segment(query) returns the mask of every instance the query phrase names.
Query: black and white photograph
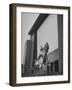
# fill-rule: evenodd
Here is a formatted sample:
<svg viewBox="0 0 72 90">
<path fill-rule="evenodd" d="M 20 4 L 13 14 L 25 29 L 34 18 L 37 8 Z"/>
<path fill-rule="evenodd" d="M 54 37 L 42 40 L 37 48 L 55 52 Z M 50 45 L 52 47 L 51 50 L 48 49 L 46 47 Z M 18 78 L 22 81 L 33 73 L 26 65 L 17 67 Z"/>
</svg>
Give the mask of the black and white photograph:
<svg viewBox="0 0 72 90">
<path fill-rule="evenodd" d="M 15 86 L 19 86 L 34 85 L 53 84 L 65 83 L 69 83 L 70 81 L 70 7 L 60 6 L 39 5 L 25 4 L 11 4 L 10 7 L 10 85 Z"/>
<path fill-rule="evenodd" d="M 56 14 L 52 14 L 48 13 L 50 14 L 36 13 L 38 14 L 30 13 L 26 13 L 22 12 L 21 15 L 21 63 L 22 61 L 21 65 L 22 69 L 21 74 L 22 77 L 27 77 L 38 76 L 42 76 L 59 75 L 63 75 L 63 15 Z"/>
</svg>

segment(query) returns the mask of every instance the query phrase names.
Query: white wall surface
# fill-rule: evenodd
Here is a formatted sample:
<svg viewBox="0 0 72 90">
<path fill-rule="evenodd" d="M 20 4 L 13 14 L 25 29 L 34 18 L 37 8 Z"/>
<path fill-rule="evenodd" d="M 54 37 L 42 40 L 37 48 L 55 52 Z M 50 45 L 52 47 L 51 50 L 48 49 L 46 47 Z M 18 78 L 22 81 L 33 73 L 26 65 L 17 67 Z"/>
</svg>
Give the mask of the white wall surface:
<svg viewBox="0 0 72 90">
<path fill-rule="evenodd" d="M 71 73 L 70 71 L 71 75 L 71 83 L 69 84 L 59 84 L 49 85 L 35 86 L 29 86 L 23 87 L 25 86 L 21 87 L 13 87 L 9 86 L 8 82 L 9 84 L 9 4 L 12 3 L 33 3 L 37 4 L 35 3 L 40 4 L 55 5 L 59 6 L 58 5 L 64 6 L 62 5 L 69 6 L 71 7 L 71 22 L 72 24 L 72 0 L 0 0 L 0 90 L 72 90 L 72 60 L 71 62 Z M 72 40 L 72 31 L 70 32 L 71 38 Z M 72 51 L 72 48 L 69 49 Z M 72 30 L 72 25 L 71 28 Z M 72 41 L 71 44 L 72 46 Z M 72 57 L 70 58 L 72 59 Z"/>
<path fill-rule="evenodd" d="M 49 53 L 53 51 L 58 48 L 58 30 L 57 19 L 57 15 L 56 15 L 50 14 L 52 15 L 49 15 L 40 27 L 37 32 L 37 53 L 39 56 L 39 52 L 41 47 L 40 48 L 41 44 L 43 48 L 45 44 L 47 41 L 49 45 Z"/>
</svg>

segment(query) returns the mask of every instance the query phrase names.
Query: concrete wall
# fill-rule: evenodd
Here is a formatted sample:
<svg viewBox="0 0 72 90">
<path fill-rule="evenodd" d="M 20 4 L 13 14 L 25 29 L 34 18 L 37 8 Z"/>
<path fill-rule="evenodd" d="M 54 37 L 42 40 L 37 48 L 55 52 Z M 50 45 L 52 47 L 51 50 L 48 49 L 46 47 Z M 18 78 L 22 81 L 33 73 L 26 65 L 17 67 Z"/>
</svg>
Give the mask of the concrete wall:
<svg viewBox="0 0 72 90">
<path fill-rule="evenodd" d="M 59 49 L 57 49 L 52 52 L 48 54 L 48 62 L 51 62 L 49 63 L 56 61 L 54 60 L 59 60 Z"/>
<path fill-rule="evenodd" d="M 58 34 L 57 21 L 57 15 L 49 15 L 42 25 L 40 27 L 37 33 L 37 57 L 39 54 L 41 44 L 43 47 L 46 42 L 50 43 L 49 44 L 49 53 L 58 48 Z"/>
<path fill-rule="evenodd" d="M 48 61 L 51 62 L 55 61 L 57 58 L 59 61 L 59 71 L 61 75 L 63 72 L 63 16 L 61 15 L 49 15 L 49 16 L 44 22 L 39 29 L 37 33 L 37 57 L 39 54 L 41 44 L 43 47 L 45 43 L 48 42 L 49 44 L 49 50 L 48 55 L 49 53 L 48 57 Z"/>
</svg>

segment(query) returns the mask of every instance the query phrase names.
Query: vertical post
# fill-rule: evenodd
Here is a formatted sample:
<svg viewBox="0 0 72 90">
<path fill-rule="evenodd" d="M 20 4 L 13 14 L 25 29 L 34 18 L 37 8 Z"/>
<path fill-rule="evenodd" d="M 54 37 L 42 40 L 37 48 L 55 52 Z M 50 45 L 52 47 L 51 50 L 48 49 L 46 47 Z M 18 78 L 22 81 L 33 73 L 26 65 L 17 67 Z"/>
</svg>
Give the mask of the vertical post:
<svg viewBox="0 0 72 90">
<path fill-rule="evenodd" d="M 57 16 L 58 28 L 58 37 L 59 49 L 59 71 L 61 75 L 63 72 L 63 15 L 59 15 Z"/>
</svg>

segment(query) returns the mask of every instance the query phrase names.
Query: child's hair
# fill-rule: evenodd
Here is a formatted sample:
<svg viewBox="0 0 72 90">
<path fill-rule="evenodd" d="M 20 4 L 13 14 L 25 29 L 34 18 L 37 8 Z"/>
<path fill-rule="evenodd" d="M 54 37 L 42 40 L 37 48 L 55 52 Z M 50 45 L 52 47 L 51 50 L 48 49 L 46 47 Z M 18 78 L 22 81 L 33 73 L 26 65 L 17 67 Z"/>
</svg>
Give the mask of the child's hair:
<svg viewBox="0 0 72 90">
<path fill-rule="evenodd" d="M 49 45 L 47 41 L 44 47 L 46 53 L 47 53 L 49 49 Z"/>
<path fill-rule="evenodd" d="M 40 51 L 44 50 L 43 49 L 41 45 Z"/>
</svg>

